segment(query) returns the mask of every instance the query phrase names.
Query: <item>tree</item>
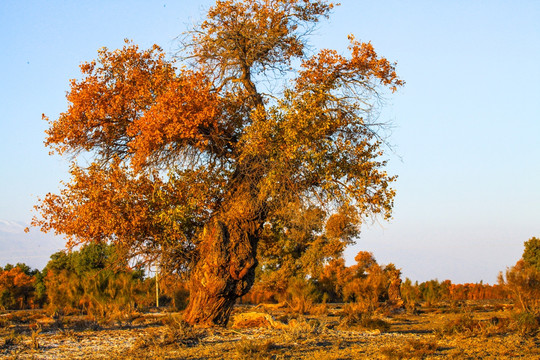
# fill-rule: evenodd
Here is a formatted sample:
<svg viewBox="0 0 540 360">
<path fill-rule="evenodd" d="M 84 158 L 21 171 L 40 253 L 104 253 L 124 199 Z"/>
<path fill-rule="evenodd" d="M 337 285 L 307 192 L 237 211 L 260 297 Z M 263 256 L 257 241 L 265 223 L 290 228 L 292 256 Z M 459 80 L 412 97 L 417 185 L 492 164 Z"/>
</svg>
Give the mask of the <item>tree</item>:
<svg viewBox="0 0 540 360">
<path fill-rule="evenodd" d="M 19 263 L 15 266 L 8 264 L 2 269 L 0 266 L 0 308 L 5 309 L 23 309 L 30 306 L 30 301 L 33 296 L 34 290 L 34 276 L 37 272 L 36 270 L 32 271 L 25 263 Z"/>
<path fill-rule="evenodd" d="M 354 257 L 357 264 L 350 267 L 349 269 L 352 274 L 352 278 L 344 285 L 343 292 L 345 299 L 349 300 L 353 300 L 365 306 L 365 310 L 371 312 L 375 309 L 380 301 L 386 301 L 388 296 L 388 280 L 385 275 L 383 268 L 377 263 L 372 253 L 365 251 L 361 251 Z M 392 265 L 394 269 L 396 268 Z"/>
<path fill-rule="evenodd" d="M 527 265 L 521 258 L 515 266 L 508 268 L 505 274 L 506 278 L 500 272 L 499 279 L 499 283 L 505 287 L 514 301 L 517 307 L 526 312 L 533 313 L 537 316 L 540 316 L 540 271 L 533 267 Z"/>
<path fill-rule="evenodd" d="M 373 111 L 384 88 L 394 91 L 404 83 L 395 74 L 395 64 L 377 55 L 370 43 L 362 43 L 351 37 L 348 58 L 332 50 L 322 50 L 311 57 L 307 56 L 307 36 L 320 19 L 329 17 L 333 4 L 323 0 L 219 0 L 208 12 L 206 20 L 184 35 L 180 67 L 167 60 L 159 47 L 143 50 L 130 43 L 116 51 L 100 50 L 98 60 L 81 65 L 83 79 L 72 81 L 68 95 L 69 109 L 50 123 L 46 144 L 59 153 L 85 154 L 94 160 L 86 170 L 74 162 L 71 180 L 58 195 L 49 194 L 36 206 L 41 216 L 33 221 L 44 230 L 67 234 L 70 244 L 115 241 L 127 256 L 143 256 L 149 261 L 158 261 L 171 269 L 190 272 L 190 301 L 184 317 L 189 322 L 209 325 L 226 323 L 235 300 L 246 293 L 253 284 L 257 262 L 257 248 L 265 226 L 278 226 L 285 208 L 296 206 L 300 209 L 319 208 L 325 220 L 344 207 L 352 208 L 359 214 L 354 225 L 360 225 L 361 216 L 379 215 L 390 217 L 394 194 L 390 185 L 395 178 L 383 171 L 382 141 Z M 265 94 L 261 87 L 273 79 L 277 91 Z"/>
<path fill-rule="evenodd" d="M 353 242 L 353 237 L 358 234 L 357 229 L 354 225 L 357 221 L 357 214 L 351 208 L 343 208 L 327 218 L 325 211 L 319 207 L 303 208 L 295 203 L 275 213 L 272 223 L 268 223 L 263 229 L 257 249 L 258 268 L 256 288 L 265 292 L 276 294 L 275 299 L 283 301 L 290 285 L 296 286 L 308 279 L 314 280 L 319 278 L 327 263 L 340 258 L 345 247 Z"/>
<path fill-rule="evenodd" d="M 118 260 L 114 245 L 96 244 L 90 243 L 77 250 L 68 253 L 61 251 L 51 255 L 51 259 L 43 271 L 45 275 L 43 282 L 46 289 L 49 310 L 67 313 L 81 311 L 100 318 L 122 315 L 140 305 L 145 303 L 152 302 L 151 289 L 143 280 L 144 272 L 129 268 L 125 262 Z"/>
<path fill-rule="evenodd" d="M 532 313 L 536 316 L 540 315 L 540 248 L 540 239 L 533 237 L 524 243 L 525 248 L 522 257 L 515 265 L 506 270 L 506 280 L 501 271 L 499 275 L 499 283 L 507 289 L 517 306 L 526 312 Z"/>
<path fill-rule="evenodd" d="M 540 271 L 540 238 L 533 237 L 523 244 L 525 248 L 522 258 L 526 265 L 533 267 Z"/>
</svg>

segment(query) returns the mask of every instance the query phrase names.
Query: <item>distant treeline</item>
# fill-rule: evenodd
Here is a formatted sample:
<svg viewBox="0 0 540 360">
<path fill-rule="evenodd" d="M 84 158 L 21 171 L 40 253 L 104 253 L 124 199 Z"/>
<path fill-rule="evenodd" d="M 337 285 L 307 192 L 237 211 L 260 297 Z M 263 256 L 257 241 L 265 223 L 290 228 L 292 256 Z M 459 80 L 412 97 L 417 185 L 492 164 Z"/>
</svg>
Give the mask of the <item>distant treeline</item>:
<svg viewBox="0 0 540 360">
<path fill-rule="evenodd" d="M 449 280 L 440 282 L 436 279 L 420 283 L 416 282 L 414 283 L 408 278 L 401 284 L 401 291 L 403 299 L 407 302 L 419 302 L 434 303 L 443 301 L 477 300 L 500 299 L 509 299 L 510 295 L 505 287 L 499 284 L 492 285 L 481 282 L 477 283 L 454 284 Z"/>
<path fill-rule="evenodd" d="M 102 317 L 137 309 L 144 309 L 155 305 L 156 298 L 155 287 L 155 278 L 146 276 L 141 267 L 132 267 L 117 257 L 112 245 L 92 244 L 83 247 L 78 251 L 54 253 L 43 271 L 34 270 L 22 263 L 0 267 L 0 310 L 14 310 L 44 308 L 52 312 L 73 313 L 84 313 L 98 317 Z M 165 278 L 160 281 L 165 290 L 161 296 L 162 305 L 174 305 L 174 292 L 183 291 L 183 298 L 186 297 L 182 282 L 175 282 Z"/>
<path fill-rule="evenodd" d="M 0 309 L 9 310 L 44 308 L 52 312 L 91 314 L 98 317 L 106 317 L 116 313 L 148 309 L 156 304 L 155 278 L 147 276 L 140 266 L 131 266 L 117 256 L 112 245 L 92 244 L 83 247 L 78 251 L 54 253 L 43 271 L 32 269 L 24 264 L 0 266 Z M 347 267 L 343 259 L 335 259 L 326 264 L 319 273 L 312 277 L 298 276 L 294 277 L 274 276 L 275 272 L 261 270 L 251 291 L 242 298 L 242 302 L 256 304 L 267 302 L 285 302 L 300 312 L 314 304 L 332 302 L 349 302 L 364 303 L 369 311 L 383 303 L 398 306 L 459 300 L 506 299 L 512 295 L 506 285 L 470 284 L 453 284 L 448 280 L 443 281 L 433 280 L 420 283 L 407 279 L 402 282 L 400 271 L 392 264 L 384 266 L 377 264 L 371 253 L 361 251 L 355 258 L 357 264 Z M 185 307 L 189 296 L 188 283 L 179 275 L 168 275 L 159 277 L 160 304 L 180 310 Z"/>
</svg>

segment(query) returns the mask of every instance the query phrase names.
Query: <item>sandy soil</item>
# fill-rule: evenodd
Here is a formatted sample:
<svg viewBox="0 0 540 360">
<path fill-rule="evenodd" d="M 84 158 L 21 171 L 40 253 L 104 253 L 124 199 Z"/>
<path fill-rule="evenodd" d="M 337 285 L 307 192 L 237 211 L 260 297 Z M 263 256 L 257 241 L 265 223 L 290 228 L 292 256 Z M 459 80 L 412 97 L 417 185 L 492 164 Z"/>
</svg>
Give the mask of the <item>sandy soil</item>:
<svg viewBox="0 0 540 360">
<path fill-rule="evenodd" d="M 476 307 L 467 311 L 444 308 L 424 308 L 419 314 L 380 314 L 376 317 L 382 323 L 371 326 L 349 324 L 344 326 L 344 319 L 348 315 L 338 306 L 330 309 L 326 314 L 317 316 L 289 314 L 283 310 L 239 307 L 235 313 L 261 313 L 259 320 L 256 315 L 250 315 L 254 320 L 219 329 L 203 329 L 189 327 L 182 323 L 180 314 L 141 314 L 124 321 L 119 321 L 102 324 L 80 317 L 53 319 L 40 312 L 26 313 L 22 315 L 6 314 L 0 317 L 0 358 L 11 359 L 321 359 L 443 359 L 540 359 L 540 339 L 538 334 L 523 334 L 506 326 L 511 316 L 510 310 L 499 307 Z M 449 325 L 463 320 L 464 316 L 475 321 L 469 328 L 454 328 Z"/>
</svg>

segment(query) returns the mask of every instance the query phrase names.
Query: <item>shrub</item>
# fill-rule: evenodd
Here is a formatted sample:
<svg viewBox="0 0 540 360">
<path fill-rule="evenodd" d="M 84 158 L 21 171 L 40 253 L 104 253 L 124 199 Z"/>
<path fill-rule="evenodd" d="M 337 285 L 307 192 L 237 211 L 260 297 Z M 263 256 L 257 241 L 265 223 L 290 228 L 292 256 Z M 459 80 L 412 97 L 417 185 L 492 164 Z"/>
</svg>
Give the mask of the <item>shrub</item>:
<svg viewBox="0 0 540 360">
<path fill-rule="evenodd" d="M 448 320 L 443 324 L 441 328 L 437 329 L 437 333 L 440 335 L 453 335 L 458 334 L 467 335 L 471 335 L 481 329 L 481 323 L 473 318 L 473 316 L 469 313 L 463 313 L 456 318 Z"/>
<path fill-rule="evenodd" d="M 17 345 L 17 344 L 21 342 L 21 338 L 20 334 L 15 333 L 17 332 L 12 331 L 12 332 L 5 336 L 4 337 L 3 342 L 0 346 L 0 350 L 6 350 Z"/>
<path fill-rule="evenodd" d="M 540 318 L 534 314 L 529 312 L 521 312 L 513 314 L 513 319 L 513 327 L 519 334 L 524 335 L 534 335 L 538 333 L 540 329 Z"/>
<path fill-rule="evenodd" d="M 438 347 L 438 343 L 434 340 L 430 340 L 426 341 L 417 339 L 407 339 L 406 343 L 402 347 L 392 346 L 383 346 L 380 351 L 382 355 L 389 359 L 409 359 L 416 358 L 423 359 L 430 355 L 432 355 L 437 351 Z"/>
<path fill-rule="evenodd" d="M 314 284 L 308 280 L 300 278 L 294 278 L 289 281 L 289 285 L 287 289 L 287 296 L 289 303 L 290 309 L 293 313 L 319 315 L 326 314 L 328 309 L 325 303 L 317 305 L 316 303 L 320 294 Z"/>
<path fill-rule="evenodd" d="M 527 265 L 523 260 L 519 260 L 514 267 L 512 267 L 506 271 L 506 280 L 501 273 L 499 276 L 499 282 L 506 287 L 514 300 L 516 306 L 523 311 L 528 313 L 532 313 L 536 315 L 540 315 L 540 271 L 535 267 Z"/>
<path fill-rule="evenodd" d="M 295 342 L 306 339 L 320 333 L 323 329 L 322 324 L 308 321 L 302 317 L 297 318 L 299 319 L 291 319 L 282 334 L 283 340 L 284 343 L 288 343 Z"/>
<path fill-rule="evenodd" d="M 457 318 L 449 320 L 438 329 L 436 329 L 436 333 L 441 336 L 445 335 L 484 336 L 492 336 L 507 333 L 514 330 L 516 326 L 512 326 L 510 319 L 506 318 L 493 317 L 487 320 L 474 319 L 470 312 L 465 312 L 458 316 Z"/>
<path fill-rule="evenodd" d="M 346 304 L 343 309 L 342 314 L 340 318 L 340 328 L 363 330 L 377 330 L 383 332 L 390 330 L 390 324 L 384 320 L 374 317 L 372 313 L 368 311 L 365 311 L 362 305 L 356 305 Z"/>
<path fill-rule="evenodd" d="M 46 288 L 48 300 L 47 308 L 51 313 L 60 312 L 66 314 L 82 313 L 87 314 L 96 319 L 104 320 L 109 322 L 129 320 L 137 307 L 141 305 L 146 305 L 148 301 L 151 283 L 144 280 L 142 271 L 130 269 L 127 265 L 117 262 L 114 247 L 102 244 L 92 244 L 70 253 L 59 252 L 52 255 L 51 259 L 44 270 L 45 275 L 43 282 Z"/>
<path fill-rule="evenodd" d="M 248 340 L 241 340 L 235 345 L 236 354 L 239 359 L 267 359 L 271 357 L 271 350 L 276 347 L 274 343 L 270 339 L 264 340 Z"/>
<path fill-rule="evenodd" d="M 182 318 L 177 315 L 170 315 L 162 321 L 165 326 L 165 331 L 159 342 L 159 345 L 170 345 L 172 344 L 180 346 L 193 346 L 198 345 L 204 335 L 204 334 L 201 330 L 194 327 L 185 322 Z"/>
</svg>

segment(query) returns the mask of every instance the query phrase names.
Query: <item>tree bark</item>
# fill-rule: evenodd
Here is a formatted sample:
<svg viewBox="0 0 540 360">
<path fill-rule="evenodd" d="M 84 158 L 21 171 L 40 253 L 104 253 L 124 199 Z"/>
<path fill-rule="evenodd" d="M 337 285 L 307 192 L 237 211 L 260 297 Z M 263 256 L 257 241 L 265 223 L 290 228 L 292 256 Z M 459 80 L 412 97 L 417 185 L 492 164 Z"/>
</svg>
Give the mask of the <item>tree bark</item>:
<svg viewBox="0 0 540 360">
<path fill-rule="evenodd" d="M 184 318 L 188 323 L 206 326 L 226 326 L 232 309 L 237 299 L 247 293 L 253 284 L 255 276 L 255 269 L 257 264 L 256 255 L 256 248 L 258 237 L 258 225 L 256 221 L 246 221 L 226 219 L 222 220 L 215 219 L 205 226 L 199 250 L 199 259 L 192 272 L 190 283 L 190 299 L 189 304 L 184 314 Z"/>
<path fill-rule="evenodd" d="M 404 303 L 402 299 L 400 289 L 402 281 L 400 277 L 400 272 L 396 272 L 391 275 L 390 283 L 388 289 L 389 303 L 393 306 L 397 308 L 404 308 Z"/>
</svg>

